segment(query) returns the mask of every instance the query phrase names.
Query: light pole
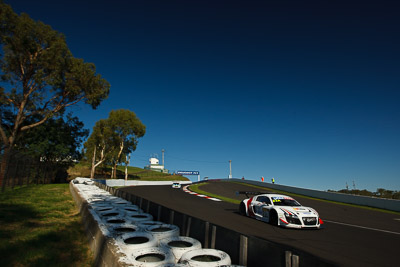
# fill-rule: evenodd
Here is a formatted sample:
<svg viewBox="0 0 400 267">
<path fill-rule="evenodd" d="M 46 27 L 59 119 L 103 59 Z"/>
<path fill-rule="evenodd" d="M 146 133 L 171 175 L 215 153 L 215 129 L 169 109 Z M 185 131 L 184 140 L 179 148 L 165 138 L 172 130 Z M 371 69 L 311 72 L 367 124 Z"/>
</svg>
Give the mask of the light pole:
<svg viewBox="0 0 400 267">
<path fill-rule="evenodd" d="M 232 179 L 232 171 L 231 162 L 233 161 L 229 160 L 230 170 L 229 179 Z"/>
</svg>

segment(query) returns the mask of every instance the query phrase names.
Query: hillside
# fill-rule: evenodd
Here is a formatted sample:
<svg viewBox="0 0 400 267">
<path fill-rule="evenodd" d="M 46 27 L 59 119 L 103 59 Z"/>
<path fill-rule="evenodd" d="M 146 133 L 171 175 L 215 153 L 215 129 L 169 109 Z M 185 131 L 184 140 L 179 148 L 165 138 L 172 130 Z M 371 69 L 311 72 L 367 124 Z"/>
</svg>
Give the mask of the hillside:
<svg viewBox="0 0 400 267">
<path fill-rule="evenodd" d="M 186 177 L 178 175 L 172 175 L 144 169 L 141 168 L 128 166 L 128 180 L 134 180 L 157 181 L 188 181 L 190 180 Z M 90 177 L 90 164 L 86 163 L 78 163 L 74 166 L 68 169 L 68 179 L 71 180 L 77 177 Z M 111 175 L 111 167 L 102 168 L 98 167 L 96 169 L 95 178 L 100 179 L 109 179 Z M 125 179 L 125 166 L 118 166 L 117 171 L 117 179 Z"/>
</svg>

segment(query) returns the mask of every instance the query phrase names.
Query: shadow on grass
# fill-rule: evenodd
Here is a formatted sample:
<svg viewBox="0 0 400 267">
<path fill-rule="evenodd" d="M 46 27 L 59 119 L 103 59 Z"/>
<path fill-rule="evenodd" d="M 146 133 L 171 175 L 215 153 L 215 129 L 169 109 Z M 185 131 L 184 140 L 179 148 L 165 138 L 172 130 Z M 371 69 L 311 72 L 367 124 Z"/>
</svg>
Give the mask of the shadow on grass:
<svg viewBox="0 0 400 267">
<path fill-rule="evenodd" d="M 58 225 L 40 222 L 40 214 L 36 212 L 34 208 L 28 205 L 0 204 L 0 258 L 2 267 L 9 266 L 92 266 L 92 264 L 87 249 L 83 248 L 81 244 L 87 242 L 85 236 L 82 232 L 82 226 L 78 220 L 69 221 Z"/>
</svg>

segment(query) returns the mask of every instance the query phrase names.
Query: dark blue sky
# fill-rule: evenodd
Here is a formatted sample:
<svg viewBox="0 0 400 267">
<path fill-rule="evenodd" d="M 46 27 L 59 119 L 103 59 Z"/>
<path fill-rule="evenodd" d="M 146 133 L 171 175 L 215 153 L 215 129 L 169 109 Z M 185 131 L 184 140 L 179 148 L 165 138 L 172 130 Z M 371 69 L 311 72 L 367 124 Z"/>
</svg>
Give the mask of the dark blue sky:
<svg viewBox="0 0 400 267">
<path fill-rule="evenodd" d="M 166 168 L 173 170 L 199 170 L 202 177 L 223 178 L 228 176 L 230 159 L 234 177 L 259 180 L 262 175 L 269 181 L 274 176 L 277 183 L 324 190 L 345 188 L 347 182 L 351 189 L 354 181 L 357 188 L 375 190 L 380 187 L 400 191 L 400 74 L 400 9 L 398 1 L 218 1 L 134 1 L 77 1 L 5 0 L 17 13 L 24 12 L 65 34 L 69 47 L 75 56 L 95 64 L 98 72 L 111 83 L 110 97 L 95 111 L 82 105 L 70 109 L 91 129 L 97 120 L 108 117 L 110 110 L 123 108 L 133 110 L 147 127 L 147 133 L 139 142 L 138 149 L 133 155 L 132 165 L 143 167 L 151 154 L 156 153 L 161 159 L 161 149 L 165 149 Z"/>
</svg>

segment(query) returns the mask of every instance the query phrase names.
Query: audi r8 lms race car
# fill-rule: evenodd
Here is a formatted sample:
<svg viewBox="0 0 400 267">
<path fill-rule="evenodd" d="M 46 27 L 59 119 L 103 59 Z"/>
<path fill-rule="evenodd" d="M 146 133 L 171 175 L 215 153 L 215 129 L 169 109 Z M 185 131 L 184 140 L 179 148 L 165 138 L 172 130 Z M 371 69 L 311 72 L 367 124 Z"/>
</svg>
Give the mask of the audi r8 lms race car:
<svg viewBox="0 0 400 267">
<path fill-rule="evenodd" d="M 267 222 L 273 225 L 286 227 L 289 228 L 315 228 L 319 229 L 323 223 L 318 214 L 317 211 L 309 207 L 305 207 L 291 197 L 285 195 L 255 192 L 246 192 L 240 191 L 239 194 L 244 194 L 248 197 L 240 203 L 239 210 L 240 214 L 262 221 Z M 249 195 L 255 195 L 250 198 Z"/>
<path fill-rule="evenodd" d="M 179 188 L 177 189 L 181 188 L 181 184 L 178 182 L 173 182 L 172 184 L 172 188 Z"/>
</svg>

